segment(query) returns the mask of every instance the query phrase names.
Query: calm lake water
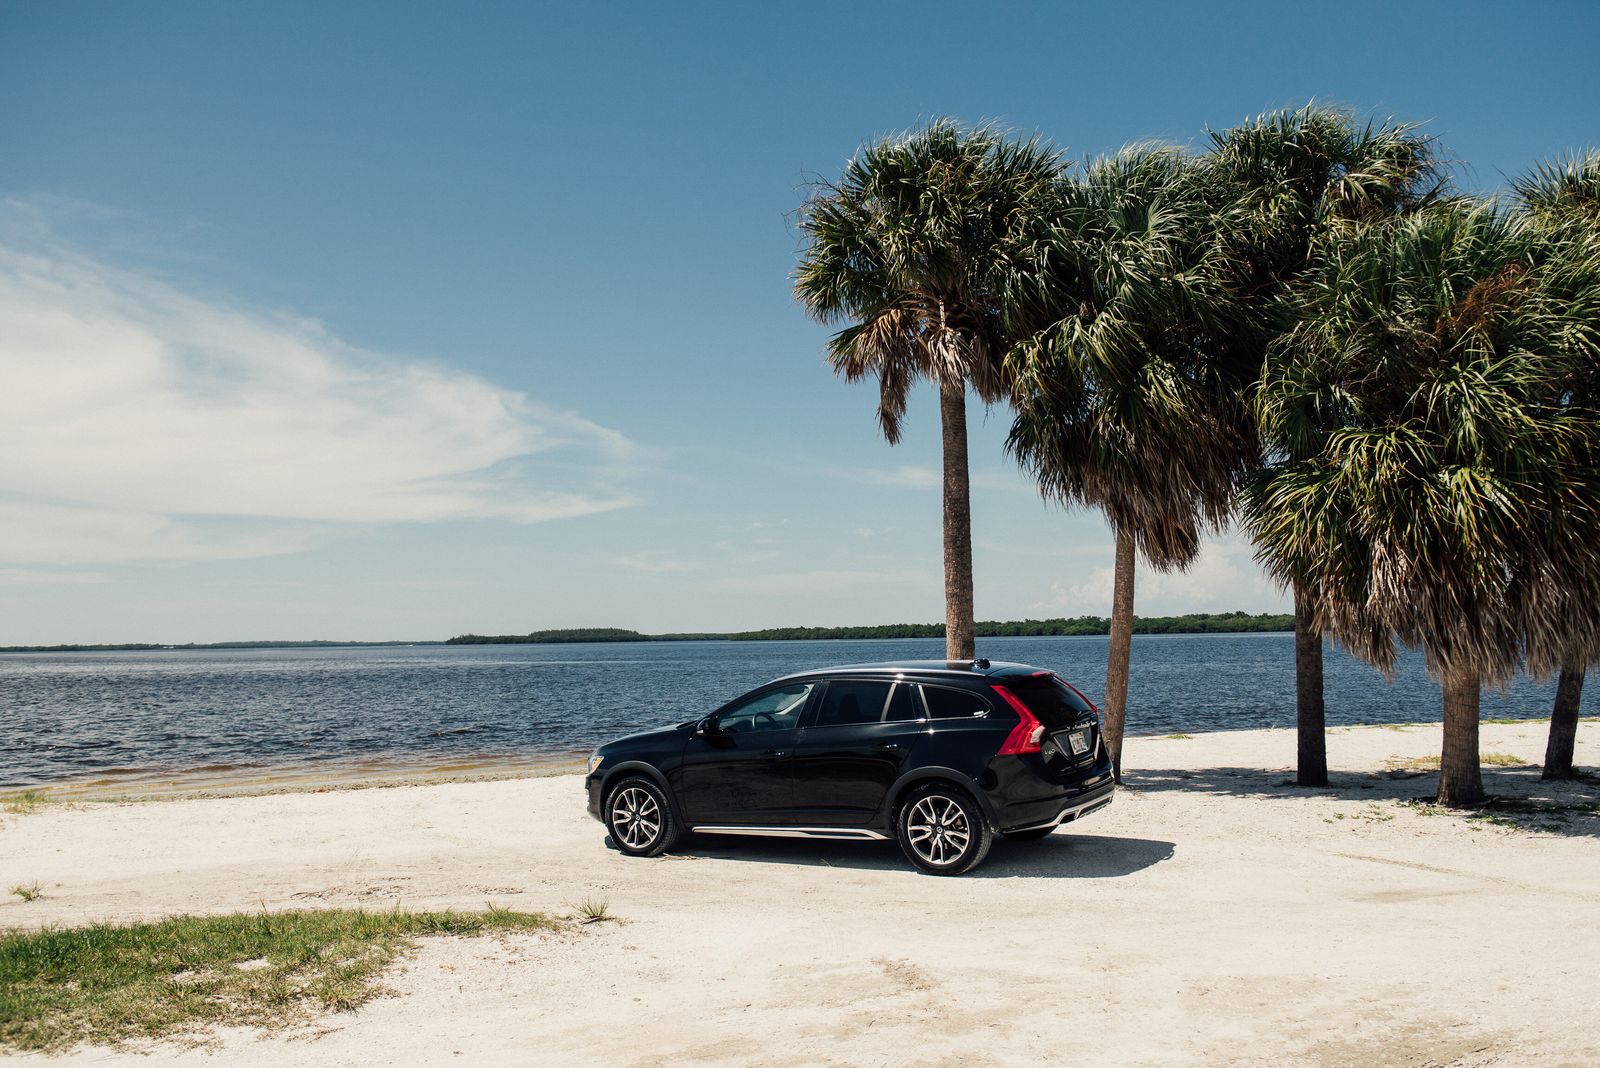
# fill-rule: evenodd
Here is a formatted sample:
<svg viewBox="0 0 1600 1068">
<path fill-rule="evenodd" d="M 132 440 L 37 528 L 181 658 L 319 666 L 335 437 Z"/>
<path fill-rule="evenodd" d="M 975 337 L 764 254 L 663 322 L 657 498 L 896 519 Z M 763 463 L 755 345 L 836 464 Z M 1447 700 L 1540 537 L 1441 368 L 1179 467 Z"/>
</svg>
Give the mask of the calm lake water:
<svg viewBox="0 0 1600 1068">
<path fill-rule="evenodd" d="M 359 759 L 413 761 L 571 753 L 631 730 L 690 719 L 777 675 L 832 664 L 943 656 L 942 639 L 873 641 L 698 642 L 506 646 L 456 646 L 0 655 L 0 787 L 195 769 L 231 770 Z M 1291 634 L 1138 636 L 1134 638 L 1129 733 L 1161 733 L 1292 726 L 1294 721 L 1293 646 Z M 1325 666 L 1330 725 L 1438 720 L 1439 690 L 1412 655 L 1391 685 L 1364 663 L 1330 648 Z M 1105 637 L 979 639 L 978 654 L 1057 670 L 1098 704 L 1103 696 Z M 1485 716 L 1547 717 L 1555 684 L 1522 680 L 1507 693 L 1485 692 Z"/>
</svg>

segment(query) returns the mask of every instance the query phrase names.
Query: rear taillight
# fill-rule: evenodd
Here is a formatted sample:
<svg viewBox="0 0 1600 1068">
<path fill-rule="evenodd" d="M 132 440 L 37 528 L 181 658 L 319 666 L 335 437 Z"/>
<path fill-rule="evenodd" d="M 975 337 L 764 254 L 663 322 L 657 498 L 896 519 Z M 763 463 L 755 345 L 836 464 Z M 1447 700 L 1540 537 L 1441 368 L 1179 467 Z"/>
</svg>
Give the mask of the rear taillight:
<svg viewBox="0 0 1600 1068">
<path fill-rule="evenodd" d="M 993 683 L 991 688 L 1003 698 L 1019 716 L 1019 722 L 1012 730 L 998 751 L 999 755 L 1017 755 L 1040 752 L 1044 726 L 1025 705 L 1005 686 Z"/>
</svg>

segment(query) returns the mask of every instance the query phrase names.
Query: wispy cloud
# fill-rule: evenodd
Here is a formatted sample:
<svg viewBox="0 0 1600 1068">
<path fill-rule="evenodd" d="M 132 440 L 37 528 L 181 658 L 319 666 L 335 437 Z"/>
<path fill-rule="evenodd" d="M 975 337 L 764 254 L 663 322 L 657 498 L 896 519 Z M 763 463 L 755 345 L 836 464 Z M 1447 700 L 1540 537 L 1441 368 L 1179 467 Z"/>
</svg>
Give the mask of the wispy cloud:
<svg viewBox="0 0 1600 1068">
<path fill-rule="evenodd" d="M 826 465 L 828 471 L 833 475 L 859 484 L 918 490 L 936 490 L 942 486 L 942 472 L 933 466 L 921 465 L 903 465 L 892 467 L 848 467 L 836 465 Z M 1018 492 L 1037 497 L 1038 493 L 1036 485 L 1014 465 L 973 469 L 969 473 L 969 482 L 974 491 Z"/>
<path fill-rule="evenodd" d="M 727 579 L 718 583 L 719 588 L 735 592 L 771 595 L 831 595 L 851 592 L 861 588 L 916 584 L 930 582 L 930 575 L 908 570 L 884 571 L 858 570 L 813 570 L 767 574 Z"/>
<path fill-rule="evenodd" d="M 19 568 L 0 568 L 0 586 L 46 586 L 99 584 L 110 582 L 110 577 L 102 573 L 82 571 L 46 570 Z"/>
<path fill-rule="evenodd" d="M 911 465 L 903 465 L 893 468 L 855 468 L 843 469 L 845 476 L 863 484 L 910 488 L 927 488 L 940 486 L 942 482 L 941 473 L 930 467 Z"/>
<path fill-rule="evenodd" d="M 528 523 L 604 512 L 634 503 L 633 494 L 596 473 L 596 466 L 619 469 L 635 456 L 636 446 L 616 430 L 449 367 L 348 345 L 314 321 L 264 313 L 194 294 L 145 274 L 111 266 L 57 243 L 16 203 L 0 205 L 0 411 L 0 563 L 199 559 L 293 551 L 315 538 L 317 525 L 492 518 Z M 226 529 L 204 522 L 205 517 L 258 519 L 250 529 Z"/>
<path fill-rule="evenodd" d="M 1254 564 L 1249 540 L 1230 534 L 1206 543 L 1195 561 L 1187 570 L 1161 573 L 1139 563 L 1135 578 L 1136 612 L 1142 615 L 1235 610 L 1256 611 L 1281 611 L 1287 598 Z M 1052 583 L 1049 597 L 1031 605 L 1029 610 L 1056 615 L 1109 615 L 1111 607 L 1114 568 L 1108 564 L 1095 568 L 1075 581 Z"/>
<path fill-rule="evenodd" d="M 698 562 L 675 559 L 655 551 L 644 551 L 624 555 L 614 558 L 613 563 L 617 566 L 641 572 L 655 574 L 671 574 L 688 572 L 698 570 L 702 565 Z"/>
</svg>

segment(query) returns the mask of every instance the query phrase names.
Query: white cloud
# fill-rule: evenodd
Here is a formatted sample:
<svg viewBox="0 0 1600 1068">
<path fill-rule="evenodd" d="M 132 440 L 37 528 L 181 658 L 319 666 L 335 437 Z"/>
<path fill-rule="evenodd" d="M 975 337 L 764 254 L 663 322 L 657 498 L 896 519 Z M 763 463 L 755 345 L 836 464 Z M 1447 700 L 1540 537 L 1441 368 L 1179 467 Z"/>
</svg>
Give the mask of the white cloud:
<svg viewBox="0 0 1600 1068">
<path fill-rule="evenodd" d="M 719 588 L 735 592 L 771 595 L 837 595 L 852 592 L 866 586 L 907 585 L 942 581 L 939 576 L 913 571 L 816 570 L 800 572 L 777 573 L 722 580 L 717 584 Z"/>
<path fill-rule="evenodd" d="M 634 503 L 605 474 L 636 456 L 623 434 L 455 369 L 351 347 L 314 322 L 247 311 L 66 250 L 36 230 L 0 225 L 0 528 L 0 562 L 69 562 L 249 556 L 304 548 L 319 525 L 480 518 L 535 522 L 607 511 Z M 249 529 L 218 529 L 206 517 L 254 517 Z M 20 208 L 0 205 L 0 224 L 14 223 Z"/>
<path fill-rule="evenodd" d="M 648 573 L 659 574 L 682 573 L 700 569 L 701 563 L 674 559 L 653 550 L 617 556 L 613 561 L 615 565 L 632 570 Z"/>
<path fill-rule="evenodd" d="M 109 576 L 96 572 L 28 569 L 24 568 L 0 568 L 0 586 L 43 586 L 99 584 L 112 581 Z"/>
<path fill-rule="evenodd" d="M 1288 598 L 1255 565 L 1249 540 L 1230 534 L 1205 543 L 1195 561 L 1187 570 L 1163 573 L 1152 570 L 1140 560 L 1135 577 L 1135 612 L 1141 616 L 1241 610 L 1253 612 L 1284 611 Z M 1030 606 L 1030 611 L 1059 615 L 1110 615 L 1115 569 L 1109 564 L 1095 568 L 1075 582 L 1052 583 L 1051 596 Z M 1105 555 L 1112 555 L 1108 545 Z"/>
<path fill-rule="evenodd" d="M 942 485 L 942 475 L 931 467 L 903 465 L 890 469 L 866 468 L 845 469 L 849 477 L 864 484 L 912 488 L 928 488 Z"/>
</svg>

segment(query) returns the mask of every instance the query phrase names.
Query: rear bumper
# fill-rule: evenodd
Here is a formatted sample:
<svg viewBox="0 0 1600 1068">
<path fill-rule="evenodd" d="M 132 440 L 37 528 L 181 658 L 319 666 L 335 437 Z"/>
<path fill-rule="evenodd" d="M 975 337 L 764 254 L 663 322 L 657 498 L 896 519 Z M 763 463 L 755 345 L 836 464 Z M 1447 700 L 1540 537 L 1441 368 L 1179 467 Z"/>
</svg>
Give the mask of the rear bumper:
<svg viewBox="0 0 1600 1068">
<path fill-rule="evenodd" d="M 1069 795 L 1042 802 L 1031 802 L 1025 805 L 999 806 L 999 813 L 1002 823 L 1000 830 L 1010 832 L 1049 828 L 1073 821 L 1109 805 L 1113 799 L 1115 784 L 1107 776 L 1107 781 Z"/>
</svg>

